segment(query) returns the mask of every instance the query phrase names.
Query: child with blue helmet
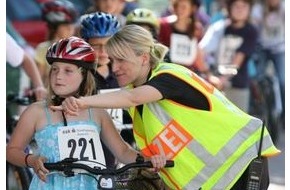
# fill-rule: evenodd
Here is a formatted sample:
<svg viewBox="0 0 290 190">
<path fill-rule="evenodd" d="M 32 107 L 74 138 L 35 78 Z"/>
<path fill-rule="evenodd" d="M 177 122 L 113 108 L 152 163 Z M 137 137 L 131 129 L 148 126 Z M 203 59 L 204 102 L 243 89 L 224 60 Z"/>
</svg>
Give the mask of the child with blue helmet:
<svg viewBox="0 0 290 190">
<path fill-rule="evenodd" d="M 104 47 L 109 38 L 119 30 L 120 25 L 116 17 L 108 13 L 98 12 L 87 14 L 82 16 L 81 19 L 80 36 L 92 46 L 95 51 L 97 67 L 95 75 L 96 80 L 97 84 L 97 89 L 117 88 L 118 86 L 116 79 L 113 77 L 111 69 L 110 62 L 108 55 Z"/>
</svg>

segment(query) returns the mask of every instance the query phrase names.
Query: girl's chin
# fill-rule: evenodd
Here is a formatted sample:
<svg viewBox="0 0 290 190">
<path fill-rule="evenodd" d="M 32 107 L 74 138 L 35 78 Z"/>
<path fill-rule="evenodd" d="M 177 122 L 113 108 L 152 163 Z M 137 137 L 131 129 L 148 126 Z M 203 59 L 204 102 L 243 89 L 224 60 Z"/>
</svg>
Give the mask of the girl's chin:
<svg viewBox="0 0 290 190">
<path fill-rule="evenodd" d="M 60 97 L 65 98 L 69 96 L 70 96 L 67 92 L 59 91 L 60 90 L 55 90 L 54 93 Z"/>
</svg>

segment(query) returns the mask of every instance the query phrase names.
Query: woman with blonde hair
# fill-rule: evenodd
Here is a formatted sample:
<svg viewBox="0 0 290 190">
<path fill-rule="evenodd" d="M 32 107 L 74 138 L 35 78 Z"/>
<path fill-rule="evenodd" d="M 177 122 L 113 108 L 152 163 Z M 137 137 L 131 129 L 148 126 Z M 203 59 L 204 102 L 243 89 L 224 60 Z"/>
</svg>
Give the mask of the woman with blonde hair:
<svg viewBox="0 0 290 190">
<path fill-rule="evenodd" d="M 155 42 L 149 31 L 137 25 L 127 25 L 110 38 L 106 46 L 107 51 L 112 62 L 113 71 L 122 90 L 114 92 L 86 97 L 67 97 L 60 106 L 52 106 L 52 110 L 61 110 L 70 115 L 78 115 L 78 111 L 89 107 L 112 108 L 128 108 L 133 121 L 134 136 L 138 147 L 144 156 L 162 155 L 169 159 L 174 159 L 175 165 L 172 169 L 162 168 L 159 174 L 169 188 L 186 190 L 199 189 L 245 189 L 247 176 L 247 169 L 252 160 L 257 157 L 262 127 L 262 121 L 249 115 L 241 110 L 232 103 L 219 91 L 190 70 L 180 65 L 166 63 L 162 60 L 167 50 L 165 46 Z M 261 153 L 264 172 L 262 176 L 267 186 L 267 156 L 278 154 L 279 150 L 274 146 L 267 130 L 265 128 Z"/>
</svg>

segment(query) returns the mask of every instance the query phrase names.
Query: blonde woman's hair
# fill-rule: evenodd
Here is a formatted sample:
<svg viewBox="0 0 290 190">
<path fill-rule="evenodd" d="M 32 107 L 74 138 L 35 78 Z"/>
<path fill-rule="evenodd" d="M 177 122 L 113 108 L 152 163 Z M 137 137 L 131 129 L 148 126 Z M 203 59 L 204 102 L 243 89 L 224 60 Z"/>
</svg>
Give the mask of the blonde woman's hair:
<svg viewBox="0 0 290 190">
<path fill-rule="evenodd" d="M 96 90 L 96 86 L 95 79 L 92 73 L 92 71 L 82 68 L 80 68 L 81 70 L 82 77 L 83 79 L 81 83 L 77 93 L 74 95 L 75 97 L 84 96 L 89 96 L 94 94 Z M 47 101 L 48 105 L 55 105 L 59 103 L 57 97 L 58 97 L 53 91 L 51 87 L 51 83 L 49 81 L 48 90 L 48 96 Z M 49 76 L 49 80 L 50 80 L 51 72 L 52 71 L 50 68 Z"/>
<path fill-rule="evenodd" d="M 159 62 L 163 61 L 164 57 L 168 50 L 168 48 L 160 43 L 156 42 L 155 41 L 151 33 L 147 30 L 140 26 L 132 24 L 133 25 L 128 25 L 124 26 L 121 30 L 114 34 L 107 42 L 106 47 L 107 52 L 110 57 L 114 57 L 118 59 L 121 59 L 132 62 L 136 56 L 140 56 L 144 53 L 148 53 L 150 56 L 150 63 L 153 68 Z"/>
</svg>

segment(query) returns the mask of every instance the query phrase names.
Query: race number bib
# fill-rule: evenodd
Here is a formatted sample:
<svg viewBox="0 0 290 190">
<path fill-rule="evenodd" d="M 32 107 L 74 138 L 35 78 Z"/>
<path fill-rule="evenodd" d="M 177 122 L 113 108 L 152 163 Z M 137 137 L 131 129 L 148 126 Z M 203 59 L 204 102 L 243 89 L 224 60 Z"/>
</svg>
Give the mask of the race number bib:
<svg viewBox="0 0 290 190">
<path fill-rule="evenodd" d="M 243 41 L 243 40 L 240 36 L 232 35 L 226 35 L 223 39 L 222 37 L 219 47 L 217 57 L 217 61 L 218 65 L 232 65 L 233 58 L 235 54 L 237 49 L 242 45 Z"/>
<path fill-rule="evenodd" d="M 115 126 L 119 129 L 119 128 L 123 128 L 123 110 L 119 108 L 109 108 L 105 110 L 109 113 L 109 114 L 111 117 L 113 121 Z M 100 90 L 101 95 L 102 94 L 105 93 L 112 92 L 120 90 L 120 88 L 115 88 L 113 89 L 108 89 Z"/>
<path fill-rule="evenodd" d="M 67 158 L 77 158 L 84 161 L 88 160 L 89 161 L 93 161 L 105 164 L 105 160 L 103 151 L 100 140 L 99 134 L 96 128 L 90 125 L 76 125 L 78 126 L 66 127 L 68 126 L 58 128 L 58 144 L 60 155 L 60 160 Z"/>
<path fill-rule="evenodd" d="M 170 58 L 172 62 L 184 65 L 189 66 L 193 64 L 196 58 L 197 52 L 197 41 L 195 38 L 191 39 L 190 40 L 188 36 L 185 35 L 177 34 L 172 33 L 174 34 L 171 34 L 170 49 Z"/>
<path fill-rule="evenodd" d="M 218 66 L 218 70 L 220 74 L 225 75 L 236 75 L 237 73 L 237 66 L 233 64 L 233 60 L 234 56 L 235 55 L 238 48 L 242 46 L 243 40 L 241 37 L 233 35 L 226 35 L 221 41 L 219 46 L 219 50 L 217 56 Z"/>
</svg>

